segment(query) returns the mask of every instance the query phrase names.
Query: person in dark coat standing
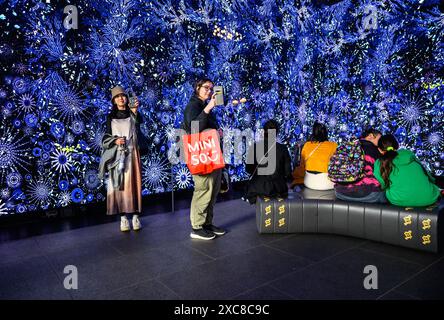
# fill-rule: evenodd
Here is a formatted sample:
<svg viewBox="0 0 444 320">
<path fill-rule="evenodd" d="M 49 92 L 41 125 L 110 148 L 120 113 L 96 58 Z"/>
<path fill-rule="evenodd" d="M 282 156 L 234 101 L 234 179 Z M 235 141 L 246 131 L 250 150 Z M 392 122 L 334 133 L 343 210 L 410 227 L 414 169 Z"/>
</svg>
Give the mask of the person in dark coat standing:
<svg viewBox="0 0 444 320">
<path fill-rule="evenodd" d="M 190 211 L 190 218 L 192 230 L 189 236 L 194 239 L 209 240 L 214 239 L 217 234 L 219 236 L 225 234 L 225 230 L 213 225 L 213 211 L 217 196 L 221 187 L 221 183 L 222 169 L 217 169 L 209 174 L 201 175 L 198 174 L 192 175 L 194 183 L 194 189 Z M 193 134 L 201 132 L 207 129 L 218 129 L 217 121 L 211 111 L 216 106 L 215 101 L 215 96 L 213 93 L 213 82 L 209 79 L 204 78 L 196 82 L 194 89 L 194 94 L 185 108 L 184 113 L 184 120 L 181 127 L 189 134 Z"/>
<path fill-rule="evenodd" d="M 246 170 L 251 176 L 247 186 L 246 200 L 253 205 L 256 201 L 257 196 L 280 197 L 284 198 L 288 196 L 288 187 L 287 182 L 291 182 L 292 174 L 291 161 L 287 147 L 273 139 L 270 134 L 270 130 L 275 130 L 275 138 L 278 134 L 278 123 L 274 120 L 268 120 L 264 126 L 264 139 L 254 144 L 248 151 Z M 273 155 L 275 158 L 275 167 L 270 166 L 270 170 L 265 170 L 271 163 Z M 258 152 L 258 150 L 263 150 L 263 152 Z M 260 173 L 264 170 L 265 174 Z"/>
</svg>

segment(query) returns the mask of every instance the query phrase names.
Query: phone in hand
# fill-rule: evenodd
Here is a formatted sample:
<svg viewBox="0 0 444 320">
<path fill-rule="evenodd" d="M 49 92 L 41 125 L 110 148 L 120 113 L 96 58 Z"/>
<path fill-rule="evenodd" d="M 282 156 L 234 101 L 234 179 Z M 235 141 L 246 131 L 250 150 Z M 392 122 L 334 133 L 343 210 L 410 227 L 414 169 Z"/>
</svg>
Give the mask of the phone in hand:
<svg viewBox="0 0 444 320">
<path fill-rule="evenodd" d="M 130 109 L 135 108 L 135 105 L 136 97 L 134 92 L 131 88 L 127 93 L 129 97 L 129 104 L 128 102 Z"/>
<path fill-rule="evenodd" d="M 218 106 L 224 105 L 223 87 L 221 86 L 214 86 L 214 94 L 216 95 L 215 98 L 215 105 Z"/>
</svg>

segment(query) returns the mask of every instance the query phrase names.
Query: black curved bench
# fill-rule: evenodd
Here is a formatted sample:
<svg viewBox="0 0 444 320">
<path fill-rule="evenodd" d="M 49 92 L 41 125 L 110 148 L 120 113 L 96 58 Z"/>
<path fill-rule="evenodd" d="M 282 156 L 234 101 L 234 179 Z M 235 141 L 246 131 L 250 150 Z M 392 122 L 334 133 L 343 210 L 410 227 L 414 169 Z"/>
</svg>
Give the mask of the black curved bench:
<svg viewBox="0 0 444 320">
<path fill-rule="evenodd" d="M 444 200 L 433 206 L 421 208 L 408 208 L 385 204 L 372 204 L 343 201 L 335 198 L 334 191 L 318 191 L 305 189 L 297 193 L 290 193 L 288 199 L 258 198 L 256 205 L 256 222 L 259 233 L 319 233 L 336 234 L 362 238 L 415 249 L 432 252 L 438 252 L 439 236 L 443 234 L 437 227 L 443 228 L 438 223 L 439 217 L 444 211 Z"/>
</svg>

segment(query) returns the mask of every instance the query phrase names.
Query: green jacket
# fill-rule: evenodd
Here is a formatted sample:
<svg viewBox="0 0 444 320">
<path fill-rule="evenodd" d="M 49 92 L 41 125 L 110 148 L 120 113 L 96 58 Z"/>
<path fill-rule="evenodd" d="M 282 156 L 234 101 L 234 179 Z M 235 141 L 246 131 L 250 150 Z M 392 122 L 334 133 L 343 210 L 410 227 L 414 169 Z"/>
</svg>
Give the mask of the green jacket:
<svg viewBox="0 0 444 320">
<path fill-rule="evenodd" d="M 387 199 L 393 204 L 401 206 L 427 206 L 436 202 L 440 194 L 440 189 L 433 183 L 434 179 L 428 172 L 424 170 L 420 162 L 410 150 L 401 149 L 397 151 L 398 155 L 393 159 L 393 168 L 389 177 L 391 186 L 387 189 L 381 175 L 380 168 L 381 163 L 379 159 L 375 162 L 374 169 L 374 174 L 377 180 L 381 183 L 381 187 L 385 190 Z"/>
</svg>

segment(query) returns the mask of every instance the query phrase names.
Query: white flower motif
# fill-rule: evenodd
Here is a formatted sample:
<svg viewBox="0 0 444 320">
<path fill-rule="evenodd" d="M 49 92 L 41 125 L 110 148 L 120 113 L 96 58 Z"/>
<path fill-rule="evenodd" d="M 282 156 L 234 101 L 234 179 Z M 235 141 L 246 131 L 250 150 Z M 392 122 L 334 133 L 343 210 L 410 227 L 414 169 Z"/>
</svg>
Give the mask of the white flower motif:
<svg viewBox="0 0 444 320">
<path fill-rule="evenodd" d="M 71 153 L 56 149 L 52 154 L 51 157 L 51 166 L 60 173 L 64 173 L 68 172 L 71 168 L 72 167 L 71 158 Z"/>
<path fill-rule="evenodd" d="M 175 178 L 176 184 L 176 186 L 180 189 L 185 189 L 190 187 L 191 185 L 192 179 L 191 174 L 188 169 L 184 166 L 177 171 Z"/>
</svg>

